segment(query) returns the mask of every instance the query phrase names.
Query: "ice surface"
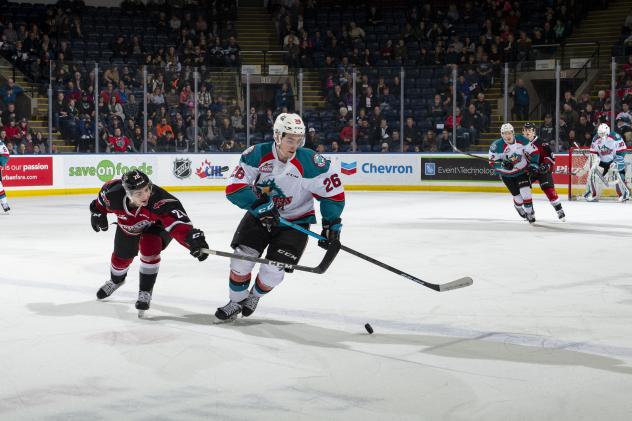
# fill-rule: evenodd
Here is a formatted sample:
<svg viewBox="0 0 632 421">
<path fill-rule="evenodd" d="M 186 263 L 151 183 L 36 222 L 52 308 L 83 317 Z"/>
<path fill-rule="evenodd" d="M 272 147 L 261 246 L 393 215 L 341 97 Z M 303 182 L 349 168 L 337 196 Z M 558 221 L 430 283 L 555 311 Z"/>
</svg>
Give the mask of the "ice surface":
<svg viewBox="0 0 632 421">
<path fill-rule="evenodd" d="M 114 232 L 96 233 L 89 226 L 88 204 L 92 196 L 10 198 L 12 215 L 0 215 L 2 250 L 0 254 L 0 414 L 1 420 L 356 420 L 574 420 L 579 419 L 630 420 L 632 412 L 632 288 L 630 204 L 564 202 L 568 222 L 560 223 L 544 197 L 535 198 L 537 226 L 530 226 L 519 218 L 508 194 L 401 192 L 347 192 L 342 243 L 430 282 L 441 283 L 469 275 L 475 280 L 471 287 L 438 293 L 342 252 L 325 275 L 294 272 L 260 303 L 255 315 L 232 324 L 213 324 L 212 312 L 227 301 L 228 259 L 212 256 L 200 263 L 175 242 L 164 252 L 151 310 L 139 320 L 133 305 L 137 295 L 138 261 L 134 261 L 126 284 L 107 301 L 97 302 L 94 294 L 107 277 Z M 194 223 L 206 232 L 211 248 L 229 251 L 229 242 L 242 213 L 218 192 L 178 194 Z M 311 239 L 302 264 L 316 265 L 323 253 Z M 368 321 L 376 331 L 370 336 L 363 327 Z"/>
</svg>

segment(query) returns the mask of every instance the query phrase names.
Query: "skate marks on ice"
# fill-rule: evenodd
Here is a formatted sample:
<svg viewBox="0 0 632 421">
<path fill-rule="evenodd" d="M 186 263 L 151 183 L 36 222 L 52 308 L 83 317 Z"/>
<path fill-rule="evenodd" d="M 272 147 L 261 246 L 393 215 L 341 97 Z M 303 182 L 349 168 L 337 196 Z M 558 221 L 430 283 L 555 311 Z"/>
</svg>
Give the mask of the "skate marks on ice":
<svg viewBox="0 0 632 421">
<path fill-rule="evenodd" d="M 426 230 L 449 231 L 480 231 L 487 232 L 491 231 L 506 232 L 510 224 L 512 231 L 533 232 L 535 227 L 554 232 L 605 236 L 632 237 L 632 225 L 603 224 L 582 222 L 574 222 L 568 218 L 565 222 L 557 220 L 552 215 L 550 219 L 541 218 L 537 215 L 535 224 L 529 224 L 525 221 L 514 218 L 510 219 L 488 218 L 450 218 L 444 217 L 418 218 L 406 223 L 386 223 L 382 224 L 385 229 L 392 227 L 410 229 L 418 228 Z M 375 229 L 374 225 L 366 228 Z"/>
<path fill-rule="evenodd" d="M 231 323 L 214 324 L 211 313 L 188 314 L 180 308 L 162 305 L 157 305 L 151 308 L 157 313 L 171 313 L 171 315 L 155 315 L 145 320 L 156 326 L 167 321 L 167 326 L 188 325 L 207 326 L 211 329 L 228 329 L 246 336 L 269 340 L 287 341 L 302 347 L 316 347 L 358 352 L 380 358 L 395 358 L 375 351 L 388 348 L 379 347 L 374 350 L 374 345 L 412 347 L 406 358 L 396 358 L 400 362 L 426 365 L 419 360 L 424 354 L 450 358 L 529 363 L 541 365 L 580 366 L 601 370 L 632 375 L 632 367 L 625 367 L 623 361 L 612 357 L 617 356 L 632 358 L 632 349 L 579 342 L 570 342 L 542 336 L 499 332 L 482 332 L 450 328 L 437 325 L 424 325 L 383 320 L 372 320 L 376 333 L 370 336 L 363 331 L 361 321 L 346 317 L 345 323 L 356 322 L 359 331 L 355 333 L 308 323 L 266 318 L 239 318 Z M 50 303 L 35 303 L 27 305 L 32 311 L 45 316 L 72 316 L 83 315 L 105 317 L 139 323 L 132 303 L 120 302 L 100 303 L 89 301 L 57 305 Z M 168 331 L 155 332 L 147 336 L 140 327 L 123 332 L 106 331 L 87 337 L 88 341 L 110 344 L 117 343 L 132 345 L 173 342 L 178 338 Z M 391 329 L 412 329 L 415 333 L 390 333 Z"/>
</svg>

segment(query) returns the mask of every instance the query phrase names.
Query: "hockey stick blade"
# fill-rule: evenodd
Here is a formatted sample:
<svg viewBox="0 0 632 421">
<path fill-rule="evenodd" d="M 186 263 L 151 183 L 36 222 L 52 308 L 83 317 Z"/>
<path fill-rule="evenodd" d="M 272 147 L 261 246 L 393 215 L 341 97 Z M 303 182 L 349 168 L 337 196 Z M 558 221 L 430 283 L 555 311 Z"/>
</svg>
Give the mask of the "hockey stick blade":
<svg viewBox="0 0 632 421">
<path fill-rule="evenodd" d="M 312 267 L 275 261 L 263 258 L 251 256 L 243 255 L 204 248 L 200 250 L 206 254 L 249 261 L 262 264 L 269 264 L 284 269 L 291 270 L 295 270 L 319 274 L 324 274 L 333 261 L 339 250 L 339 247 L 330 247 L 321 261 L 318 266 Z"/>
<path fill-rule="evenodd" d="M 332 247 L 338 248 L 369 262 L 426 287 L 439 292 L 466 287 L 473 284 L 473 280 L 469 277 L 464 277 L 454 281 L 444 284 L 436 284 L 424 281 L 389 265 L 355 250 L 336 242 L 336 244 L 332 244 L 328 250 L 328 254 Z M 281 217 L 281 222 L 282 224 L 293 228 L 310 236 L 319 240 L 325 240 L 325 238 L 318 234 L 286 220 Z M 334 252 L 337 253 L 338 249 Z"/>
<path fill-rule="evenodd" d="M 469 286 L 473 284 L 473 282 L 472 278 L 468 277 L 464 277 L 444 284 L 440 284 L 439 286 L 439 290 L 440 292 L 462 288 Z"/>
</svg>

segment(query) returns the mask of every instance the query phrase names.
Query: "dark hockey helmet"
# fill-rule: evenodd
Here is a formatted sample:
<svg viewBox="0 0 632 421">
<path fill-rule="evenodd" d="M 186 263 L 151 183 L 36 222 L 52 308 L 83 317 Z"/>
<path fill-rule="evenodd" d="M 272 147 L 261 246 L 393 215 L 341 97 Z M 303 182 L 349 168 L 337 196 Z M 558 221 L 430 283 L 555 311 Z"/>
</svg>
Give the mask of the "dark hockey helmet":
<svg viewBox="0 0 632 421">
<path fill-rule="evenodd" d="M 523 127 L 523 130 L 529 130 L 534 129 L 532 130 L 537 130 L 536 125 L 531 122 L 526 122 Z"/>
<path fill-rule="evenodd" d="M 124 173 L 121 179 L 123 186 L 128 196 L 131 196 L 134 191 L 141 189 L 147 186 L 151 186 L 152 184 L 147 175 L 143 172 L 137 169 L 135 169 Z"/>
</svg>

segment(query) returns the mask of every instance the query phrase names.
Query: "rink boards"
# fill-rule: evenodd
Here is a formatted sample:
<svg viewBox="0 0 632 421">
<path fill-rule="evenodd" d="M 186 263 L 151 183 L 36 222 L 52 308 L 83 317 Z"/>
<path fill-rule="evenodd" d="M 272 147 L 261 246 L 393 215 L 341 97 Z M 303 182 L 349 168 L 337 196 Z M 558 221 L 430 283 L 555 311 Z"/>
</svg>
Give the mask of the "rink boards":
<svg viewBox="0 0 632 421">
<path fill-rule="evenodd" d="M 67 155 L 12 156 L 3 173 L 3 183 L 11 196 L 26 196 L 94 193 L 107 181 L 117 178 L 130 169 L 139 168 L 148 174 L 154 183 L 174 191 L 186 191 L 223 190 L 229 177 L 240 158 L 240 154 L 74 154 Z M 459 154 L 411 154 L 390 153 L 386 154 L 324 154 L 339 169 L 345 186 L 349 190 L 376 190 L 387 191 L 396 190 L 494 192 L 503 192 L 507 190 L 485 159 L 478 159 Z M 564 154 L 557 157 L 557 164 L 554 177 L 559 193 L 565 193 L 568 188 L 567 164 L 568 156 Z M 479 158 L 487 158 L 483 153 Z"/>
</svg>

